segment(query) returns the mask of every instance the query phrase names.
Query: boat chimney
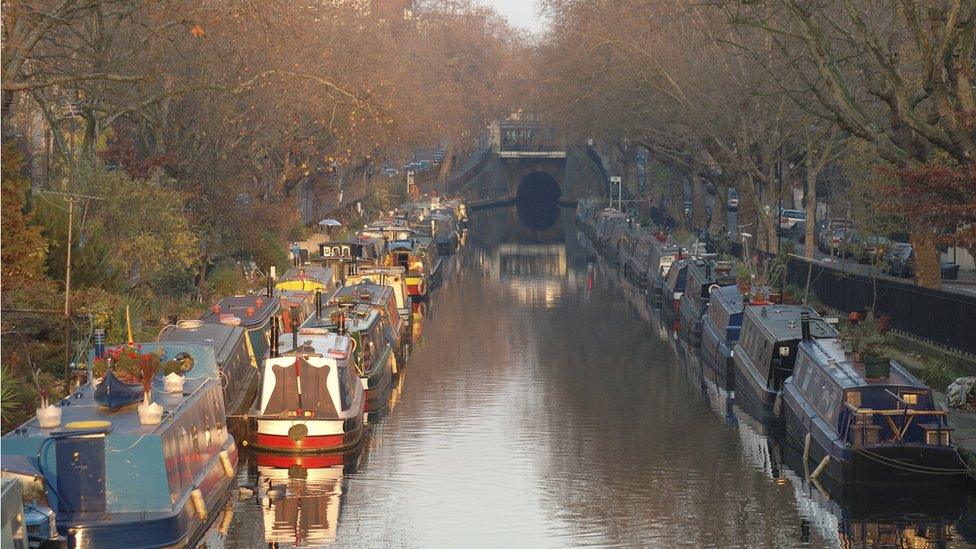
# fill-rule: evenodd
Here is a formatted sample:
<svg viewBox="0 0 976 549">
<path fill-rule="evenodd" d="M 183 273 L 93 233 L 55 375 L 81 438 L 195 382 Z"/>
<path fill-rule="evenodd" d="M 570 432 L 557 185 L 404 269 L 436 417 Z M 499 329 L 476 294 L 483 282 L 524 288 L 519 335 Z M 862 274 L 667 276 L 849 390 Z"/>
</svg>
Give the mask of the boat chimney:
<svg viewBox="0 0 976 549">
<path fill-rule="evenodd" d="M 270 298 L 273 294 L 274 283 L 275 277 L 275 266 L 270 266 L 267 281 L 266 295 Z"/>
<path fill-rule="evenodd" d="M 802 340 L 806 341 L 811 339 L 810 330 L 810 316 L 808 311 L 801 311 L 801 330 Z"/>
<path fill-rule="evenodd" d="M 322 293 L 320 290 L 316 290 L 315 297 L 315 308 L 316 316 L 321 317 L 322 313 Z"/>
<path fill-rule="evenodd" d="M 278 357 L 279 331 L 278 316 L 271 317 L 270 355 L 270 357 L 274 358 Z"/>
<path fill-rule="evenodd" d="M 292 337 L 293 349 L 298 349 L 298 323 L 293 321 L 292 326 Z"/>
</svg>

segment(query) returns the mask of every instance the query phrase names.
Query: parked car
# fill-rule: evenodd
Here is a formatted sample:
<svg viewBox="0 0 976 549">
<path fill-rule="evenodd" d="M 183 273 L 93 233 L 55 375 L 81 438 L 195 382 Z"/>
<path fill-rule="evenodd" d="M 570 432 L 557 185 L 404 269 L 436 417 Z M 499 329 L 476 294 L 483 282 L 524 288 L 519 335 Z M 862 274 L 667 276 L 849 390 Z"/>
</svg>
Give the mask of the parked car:
<svg viewBox="0 0 976 549">
<path fill-rule="evenodd" d="M 394 177 L 398 174 L 398 170 L 395 168 L 391 167 L 387 167 L 382 169 L 381 174 L 382 176 L 389 177 Z"/>
<path fill-rule="evenodd" d="M 884 262 L 887 256 L 889 248 L 892 246 L 893 242 L 886 237 L 880 236 L 873 236 L 866 238 L 859 242 L 855 255 L 859 263 L 874 264 L 878 264 Z"/>
<path fill-rule="evenodd" d="M 429 169 L 432 167 L 432 162 L 429 160 L 424 159 L 419 162 L 420 169 L 424 170 Z"/>
<path fill-rule="evenodd" d="M 905 278 L 911 278 L 915 276 L 914 269 L 915 266 L 913 248 L 910 243 L 893 243 L 887 256 L 887 273 L 893 276 Z M 958 280 L 959 265 L 953 262 L 942 262 L 940 265 L 940 275 L 943 280 Z"/>
<path fill-rule="evenodd" d="M 833 218 L 818 221 L 815 229 L 816 243 L 818 248 L 825 253 L 830 253 L 831 249 L 830 244 L 833 233 L 836 229 L 847 227 L 850 223 L 845 219 Z"/>
<path fill-rule="evenodd" d="M 850 254 L 849 250 L 851 240 L 857 238 L 852 229 L 845 227 L 835 227 L 828 230 L 828 234 L 825 238 L 825 253 L 845 257 Z"/>
<path fill-rule="evenodd" d="M 779 229 L 782 231 L 790 231 L 798 222 L 806 220 L 806 214 L 803 210 L 789 209 L 783 209 L 779 216 Z"/>
<path fill-rule="evenodd" d="M 728 193 L 727 205 L 727 209 L 731 211 L 737 211 L 739 202 L 737 191 L 735 188 L 729 188 Z"/>
</svg>

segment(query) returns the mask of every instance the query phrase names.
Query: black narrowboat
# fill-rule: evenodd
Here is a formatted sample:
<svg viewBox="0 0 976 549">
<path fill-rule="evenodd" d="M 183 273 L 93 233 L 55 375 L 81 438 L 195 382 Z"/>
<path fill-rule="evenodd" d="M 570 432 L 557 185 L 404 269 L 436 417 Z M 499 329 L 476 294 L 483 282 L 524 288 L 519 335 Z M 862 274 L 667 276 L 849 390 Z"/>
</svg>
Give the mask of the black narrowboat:
<svg viewBox="0 0 976 549">
<path fill-rule="evenodd" d="M 697 258 L 689 262 L 685 290 L 681 298 L 679 307 L 680 327 L 679 335 L 681 339 L 685 340 L 693 353 L 697 353 L 701 348 L 702 328 L 702 320 L 709 304 L 710 290 L 714 286 L 721 287 L 736 285 L 736 280 L 732 272 L 732 263 L 703 258 Z"/>
<path fill-rule="evenodd" d="M 773 408 L 786 380 L 792 374 L 801 335 L 800 317 L 802 312 L 807 312 L 811 317 L 809 326 L 812 337 L 822 339 L 837 338 L 837 331 L 808 306 L 794 305 L 769 305 L 745 306 L 740 337 L 733 351 L 733 360 L 735 367 L 735 388 L 737 401 L 746 400 L 759 420 L 778 422 Z"/>
<path fill-rule="evenodd" d="M 220 324 L 230 326 L 239 326 L 243 328 L 245 333 L 245 343 L 253 367 L 260 370 L 269 353 L 271 336 L 271 319 L 277 316 L 280 324 L 280 303 L 277 297 L 252 296 L 235 296 L 222 299 L 212 306 L 209 312 L 200 317 L 201 321 L 208 324 Z"/>
<path fill-rule="evenodd" d="M 844 483 L 868 483 L 961 481 L 967 469 L 957 453 L 946 410 L 936 405 L 931 389 L 894 361 L 889 360 L 879 373 L 854 360 L 837 339 L 814 339 L 812 321 L 802 322 L 803 336 L 798 346 L 795 373 L 784 383 L 782 401 L 788 435 L 805 448 L 811 466 L 824 471 L 834 480 Z"/>
<path fill-rule="evenodd" d="M 686 278 L 689 260 L 684 259 L 673 262 L 670 268 L 662 286 L 662 294 L 661 315 L 663 324 L 670 329 L 677 331 L 679 328 L 679 314 L 680 300 L 684 292 L 686 283 Z"/>
</svg>

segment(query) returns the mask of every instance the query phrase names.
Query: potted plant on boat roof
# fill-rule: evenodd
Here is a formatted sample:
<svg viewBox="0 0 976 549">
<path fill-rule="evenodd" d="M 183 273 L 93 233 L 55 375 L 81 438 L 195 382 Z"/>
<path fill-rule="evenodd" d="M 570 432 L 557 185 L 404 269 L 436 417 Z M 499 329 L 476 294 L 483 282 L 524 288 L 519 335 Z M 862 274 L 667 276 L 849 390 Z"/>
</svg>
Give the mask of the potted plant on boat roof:
<svg viewBox="0 0 976 549">
<path fill-rule="evenodd" d="M 36 415 L 40 428 L 52 428 L 60 425 L 62 412 L 61 408 L 50 403 L 50 394 L 47 382 L 40 370 L 32 371 L 35 384 L 37 387 L 39 399 L 39 406 L 36 411 Z"/>
<path fill-rule="evenodd" d="M 106 350 L 104 355 L 95 359 L 92 366 L 95 389 L 94 397 L 97 403 L 113 411 L 139 402 L 144 397 L 143 382 L 143 363 L 151 364 L 158 369 L 160 360 L 158 355 L 152 353 L 142 354 L 140 345 L 135 346 L 127 346 Z"/>
<path fill-rule="evenodd" d="M 890 360 L 887 349 L 888 342 L 885 334 L 877 333 L 872 333 L 861 339 L 857 348 L 857 357 L 864 365 L 865 377 L 870 378 L 887 378 L 890 373 Z"/>
<path fill-rule="evenodd" d="M 163 409 L 158 403 L 152 402 L 152 383 L 155 376 L 160 367 L 160 360 L 158 356 L 151 353 L 139 355 L 138 361 L 138 365 L 143 393 L 143 402 L 138 408 L 140 423 L 147 425 L 154 425 L 160 423 L 162 415 Z"/>
<path fill-rule="evenodd" d="M 181 352 L 172 359 L 164 363 L 160 369 L 160 373 L 163 381 L 164 389 L 165 393 L 182 393 L 186 378 L 185 374 L 193 369 L 193 358 L 187 352 Z"/>
</svg>

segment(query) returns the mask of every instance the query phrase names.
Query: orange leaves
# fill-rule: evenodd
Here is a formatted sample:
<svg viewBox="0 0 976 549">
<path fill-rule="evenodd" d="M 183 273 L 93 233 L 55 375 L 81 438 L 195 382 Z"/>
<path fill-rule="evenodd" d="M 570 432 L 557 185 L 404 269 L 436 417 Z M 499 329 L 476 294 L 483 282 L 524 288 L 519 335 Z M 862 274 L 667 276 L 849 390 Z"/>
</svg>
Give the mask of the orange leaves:
<svg viewBox="0 0 976 549">
<path fill-rule="evenodd" d="M 198 24 L 196 24 L 191 27 L 190 32 L 194 37 L 200 38 L 204 36 L 207 32 Z"/>
</svg>

